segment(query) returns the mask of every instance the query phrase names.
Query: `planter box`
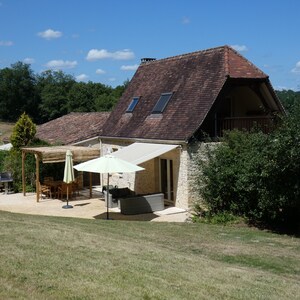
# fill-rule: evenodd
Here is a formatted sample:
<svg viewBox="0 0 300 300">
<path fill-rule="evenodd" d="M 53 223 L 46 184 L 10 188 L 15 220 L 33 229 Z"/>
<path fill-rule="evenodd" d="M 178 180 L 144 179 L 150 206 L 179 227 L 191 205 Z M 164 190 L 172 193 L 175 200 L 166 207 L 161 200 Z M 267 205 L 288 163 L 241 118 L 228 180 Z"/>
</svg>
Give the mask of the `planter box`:
<svg viewBox="0 0 300 300">
<path fill-rule="evenodd" d="M 158 193 L 160 194 L 155 194 L 139 196 L 135 196 L 126 198 L 123 198 L 119 199 L 119 203 L 120 209 L 122 214 L 129 215 L 135 214 L 150 213 L 155 211 L 159 211 L 164 209 L 164 194 L 162 193 Z"/>
</svg>

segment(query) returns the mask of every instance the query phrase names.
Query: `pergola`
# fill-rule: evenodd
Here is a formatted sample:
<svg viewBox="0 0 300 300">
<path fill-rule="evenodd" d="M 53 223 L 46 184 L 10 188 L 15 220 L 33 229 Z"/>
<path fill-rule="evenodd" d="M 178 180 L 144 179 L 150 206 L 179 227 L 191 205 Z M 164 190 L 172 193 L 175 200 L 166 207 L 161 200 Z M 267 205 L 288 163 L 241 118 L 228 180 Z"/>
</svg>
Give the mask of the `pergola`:
<svg viewBox="0 0 300 300">
<path fill-rule="evenodd" d="M 39 164 L 41 160 L 44 163 L 52 163 L 65 162 L 66 152 L 69 149 L 72 153 L 74 162 L 82 162 L 99 157 L 100 155 L 100 149 L 96 148 L 79 146 L 54 146 L 50 147 L 28 147 L 22 148 L 22 181 L 23 195 L 26 196 L 25 171 L 25 165 L 26 153 L 34 154 L 36 162 L 36 195 L 37 203 L 39 200 L 39 180 L 40 182 L 39 173 L 40 173 L 39 168 Z"/>
</svg>

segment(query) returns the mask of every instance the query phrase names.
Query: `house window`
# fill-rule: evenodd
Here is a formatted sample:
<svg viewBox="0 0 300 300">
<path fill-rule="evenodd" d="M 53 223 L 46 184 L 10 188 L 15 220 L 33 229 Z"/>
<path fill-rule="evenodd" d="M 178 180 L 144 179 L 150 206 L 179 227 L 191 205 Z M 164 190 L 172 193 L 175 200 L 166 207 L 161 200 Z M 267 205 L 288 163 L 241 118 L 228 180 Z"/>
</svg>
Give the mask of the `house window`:
<svg viewBox="0 0 300 300">
<path fill-rule="evenodd" d="M 133 112 L 133 111 L 139 100 L 139 97 L 133 97 L 133 98 L 126 111 L 127 112 Z"/>
<path fill-rule="evenodd" d="M 172 93 L 162 93 L 158 101 L 152 111 L 152 113 L 156 114 L 158 113 L 162 113 L 167 105 L 172 95 Z"/>
</svg>

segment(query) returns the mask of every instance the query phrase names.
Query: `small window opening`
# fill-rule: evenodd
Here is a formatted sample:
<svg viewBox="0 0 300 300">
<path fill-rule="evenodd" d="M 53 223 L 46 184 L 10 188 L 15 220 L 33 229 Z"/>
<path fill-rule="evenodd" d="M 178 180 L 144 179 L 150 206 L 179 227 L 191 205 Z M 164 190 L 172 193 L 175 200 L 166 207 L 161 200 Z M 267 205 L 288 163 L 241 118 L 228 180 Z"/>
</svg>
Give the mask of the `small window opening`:
<svg viewBox="0 0 300 300">
<path fill-rule="evenodd" d="M 156 114 L 161 113 L 163 112 L 169 101 L 172 95 L 172 93 L 162 93 L 160 97 L 152 111 L 152 113 Z"/>
<path fill-rule="evenodd" d="M 139 100 L 139 97 L 133 97 L 133 98 L 126 111 L 127 112 L 133 112 L 133 111 L 137 104 Z"/>
</svg>

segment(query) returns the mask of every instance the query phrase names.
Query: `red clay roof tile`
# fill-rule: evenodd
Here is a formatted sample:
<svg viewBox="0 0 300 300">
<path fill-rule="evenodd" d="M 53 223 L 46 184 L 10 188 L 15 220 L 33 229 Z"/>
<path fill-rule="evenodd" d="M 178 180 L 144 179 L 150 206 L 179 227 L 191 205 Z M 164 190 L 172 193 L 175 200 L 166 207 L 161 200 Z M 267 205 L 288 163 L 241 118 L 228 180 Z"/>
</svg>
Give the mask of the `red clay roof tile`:
<svg viewBox="0 0 300 300">
<path fill-rule="evenodd" d="M 73 144 L 77 142 L 85 140 L 90 138 L 97 137 L 101 131 L 104 123 L 108 119 L 110 112 L 86 112 L 82 113 L 78 112 L 71 113 L 38 126 L 37 127 L 37 137 L 52 144 L 60 144 L 64 145 Z"/>
</svg>

